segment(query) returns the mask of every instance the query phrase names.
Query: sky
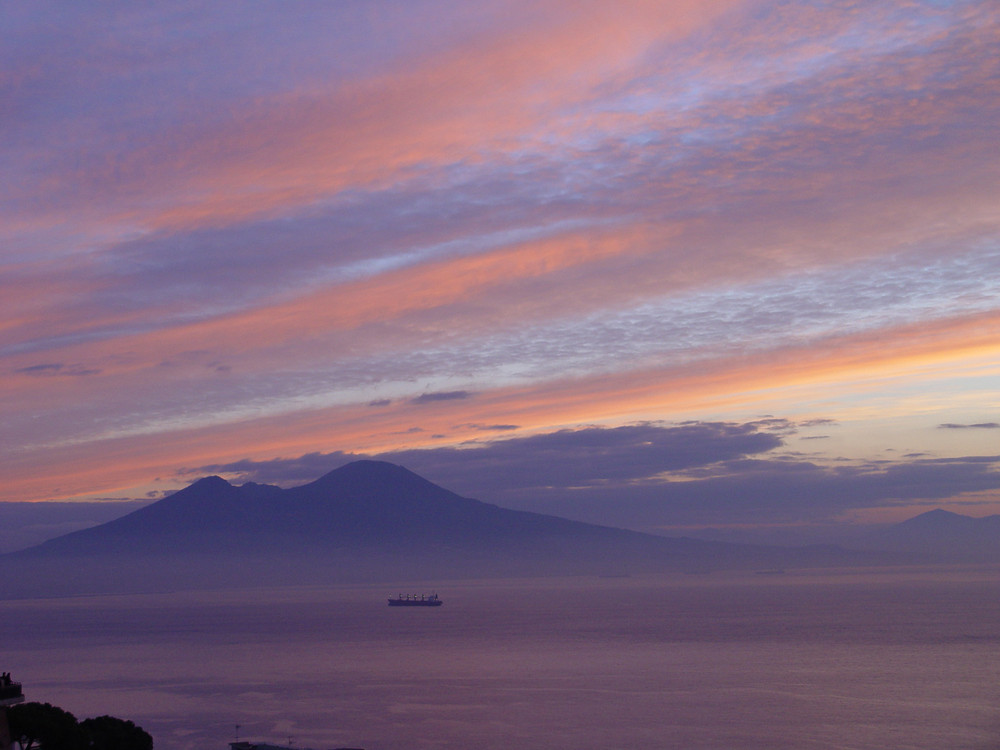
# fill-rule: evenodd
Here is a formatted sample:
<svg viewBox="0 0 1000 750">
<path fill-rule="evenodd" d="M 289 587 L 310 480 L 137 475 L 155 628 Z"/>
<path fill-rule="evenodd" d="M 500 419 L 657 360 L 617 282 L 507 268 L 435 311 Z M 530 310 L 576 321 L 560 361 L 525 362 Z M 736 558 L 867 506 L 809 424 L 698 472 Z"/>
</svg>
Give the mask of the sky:
<svg viewBox="0 0 1000 750">
<path fill-rule="evenodd" d="M 937 506 L 979 516 L 1000 510 L 1000 5 L 983 1 L 795 2 L 706 0 L 670 2 L 262 2 L 252 3 L 7 3 L 0 11 L 0 503 L 159 498 L 206 474 L 291 487 L 361 456 L 396 461 L 455 492 L 503 505 L 664 533 L 700 527 L 804 528 L 898 520 Z"/>
</svg>

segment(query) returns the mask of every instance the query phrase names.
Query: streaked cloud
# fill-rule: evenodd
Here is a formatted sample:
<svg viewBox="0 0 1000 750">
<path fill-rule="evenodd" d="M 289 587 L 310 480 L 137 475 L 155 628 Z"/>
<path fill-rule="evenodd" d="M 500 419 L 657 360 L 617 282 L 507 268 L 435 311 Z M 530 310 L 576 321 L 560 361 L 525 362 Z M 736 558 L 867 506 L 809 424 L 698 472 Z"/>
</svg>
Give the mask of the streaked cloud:
<svg viewBox="0 0 1000 750">
<path fill-rule="evenodd" d="M 22 374 L 34 376 L 52 377 L 59 376 L 71 376 L 76 377 L 100 374 L 100 371 L 95 369 L 89 369 L 76 365 L 69 365 L 62 363 L 43 363 L 22 368 L 15 370 L 15 374 Z"/>
<path fill-rule="evenodd" d="M 939 428 L 946 429 L 1000 429 L 1000 423 L 994 422 L 989 422 L 988 423 L 962 424 L 947 423 L 939 425 Z"/>
<path fill-rule="evenodd" d="M 185 476 L 222 473 L 234 480 L 290 485 L 309 481 L 354 459 L 371 458 L 395 462 L 462 494 L 516 508 L 648 531 L 673 527 L 838 522 L 851 510 L 937 502 L 965 494 L 1000 490 L 1000 455 L 945 458 L 909 456 L 899 460 L 816 462 L 812 456 L 791 453 L 783 436 L 795 435 L 802 426 L 783 420 L 739 424 L 693 422 L 679 425 L 641 424 L 609 428 L 592 427 L 433 449 L 397 451 L 371 455 L 311 453 L 296 459 L 250 460 L 186 469 Z"/>
<path fill-rule="evenodd" d="M 844 453 L 896 451 L 913 462 L 991 454 L 974 441 L 996 423 L 1000 252 L 995 134 L 1000 123 L 1000 11 L 991 3 L 708 2 L 593 4 L 506 1 L 481 3 L 303 4 L 128 6 L 7 6 L 0 10 L 0 91 L 7 114 L 0 129 L 0 410 L 4 415 L 5 499 L 44 499 L 144 487 L 179 468 L 314 455 L 394 454 L 429 446 L 452 451 L 493 431 L 518 440 L 665 423 L 756 425 L 760 435 L 806 442 L 818 478 L 834 472 Z M 764 412 L 789 425 L 783 435 L 756 421 Z M 805 433 L 830 418 L 837 428 Z"/>
<path fill-rule="evenodd" d="M 421 405 L 444 401 L 451 401 L 468 399 L 475 395 L 467 391 L 461 390 L 459 391 L 449 391 L 425 393 L 412 399 L 410 403 Z"/>
</svg>

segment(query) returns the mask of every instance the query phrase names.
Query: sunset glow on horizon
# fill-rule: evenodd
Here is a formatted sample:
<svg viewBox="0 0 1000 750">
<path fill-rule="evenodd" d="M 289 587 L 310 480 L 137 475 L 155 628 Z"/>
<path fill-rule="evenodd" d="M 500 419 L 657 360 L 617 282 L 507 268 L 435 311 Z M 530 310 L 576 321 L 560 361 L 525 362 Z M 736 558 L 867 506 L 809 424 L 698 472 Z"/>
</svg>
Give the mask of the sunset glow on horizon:
<svg viewBox="0 0 1000 750">
<path fill-rule="evenodd" d="M 911 515 L 936 506 L 980 516 L 1000 509 L 1000 7 L 991 2 L 573 2 L 494 2 L 174 4 L 147 6 L 16 4 L 0 9 L 3 183 L 0 189 L 0 414 L 3 438 L 0 501 L 159 497 L 205 474 L 291 486 L 360 456 L 395 461 L 452 490 L 489 502 L 638 528 L 841 523 Z"/>
</svg>

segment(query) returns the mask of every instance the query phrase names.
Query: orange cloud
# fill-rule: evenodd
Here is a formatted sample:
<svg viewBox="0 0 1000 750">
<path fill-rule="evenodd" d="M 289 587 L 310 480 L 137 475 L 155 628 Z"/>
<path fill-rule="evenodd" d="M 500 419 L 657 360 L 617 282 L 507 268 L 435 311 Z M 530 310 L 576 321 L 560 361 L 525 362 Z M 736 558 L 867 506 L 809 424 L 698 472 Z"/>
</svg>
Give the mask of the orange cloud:
<svg viewBox="0 0 1000 750">
<path fill-rule="evenodd" d="M 1000 362 L 1000 345 L 995 338 L 1000 312 L 871 334 L 839 337 L 809 348 L 792 347 L 747 357 L 726 357 L 679 367 L 665 367 L 601 376 L 559 379 L 524 387 L 481 391 L 468 398 L 436 402 L 432 408 L 401 401 L 377 408 L 361 405 L 341 406 L 190 429 L 184 429 L 21 452 L 9 462 L 0 500 L 46 499 L 98 492 L 111 493 L 146 483 L 154 476 L 169 477 L 180 467 L 239 460 L 295 456 L 315 451 L 373 452 L 479 439 L 483 436 L 468 424 L 501 422 L 521 425 L 521 433 L 545 431 L 573 424 L 663 419 L 691 419 L 706 414 L 764 411 L 784 405 L 805 413 L 836 391 L 849 400 L 852 393 L 875 390 L 892 392 L 894 384 L 956 371 L 966 362 Z M 787 396 L 794 390 L 798 402 L 789 405 Z"/>
<path fill-rule="evenodd" d="M 132 132 L 115 155 L 87 151 L 85 138 L 67 145 L 60 168 L 25 189 L 23 208 L 5 227 L 10 236 L 32 236 L 59 260 L 8 267 L 0 297 L 0 345 L 5 369 L 0 408 L 32 437 L 37 414 L 79 418 L 78 443 L 39 449 L 27 436 L 8 464 L 10 497 L 48 497 L 123 486 L 183 465 L 333 448 L 374 450 L 476 437 L 478 433 L 455 425 L 509 423 L 534 431 L 585 421 L 645 419 L 780 406 L 791 391 L 807 405 L 823 391 L 877 389 L 896 378 L 920 379 L 951 365 L 996 358 L 994 314 L 812 341 L 808 346 L 746 341 L 746 354 L 708 358 L 700 342 L 684 350 L 696 363 L 684 365 L 636 362 L 609 346 L 608 374 L 553 378 L 523 386 L 483 386 L 474 397 L 417 411 L 400 400 L 379 411 L 349 404 L 307 409 L 311 387 L 254 391 L 253 376 L 273 383 L 378 353 L 384 360 L 458 342 L 469 348 L 499 333 L 559 336 L 560 322 L 622 310 L 676 293 L 728 287 L 874 256 L 904 256 L 913 269 L 953 244 L 970 257 L 976 241 L 996 235 L 995 161 L 987 159 L 1000 59 L 991 54 L 998 11 L 987 9 L 959 30 L 904 44 L 917 27 L 888 27 L 895 45 L 858 49 L 818 32 L 836 21 L 848 35 L 857 14 L 783 5 L 775 15 L 777 26 L 733 36 L 732 17 L 716 29 L 707 23 L 740 4 L 691 2 L 630 4 L 524 3 L 470 37 L 360 77 L 310 81 L 183 119 L 162 132 Z M 198 274 L 197 250 L 171 269 L 174 288 L 142 310 L 142 292 L 155 297 L 158 257 L 191 240 L 194 227 L 243 228 L 246 218 L 308 216 L 343 191 L 353 196 L 378 192 L 365 221 L 392 223 L 396 211 L 420 214 L 413 224 L 449 251 L 348 281 L 321 275 L 347 261 L 317 249 L 280 285 L 259 274 L 245 299 L 236 283 L 217 294 L 187 293 L 185 274 Z M 694 29 L 720 42 L 697 49 L 690 102 L 681 62 L 661 53 Z M 441 196 L 472 205 L 501 182 L 507 192 L 457 221 L 424 207 Z M 135 259 L 125 250 L 102 266 L 102 249 L 143 231 L 165 239 Z M 171 391 L 194 395 L 231 371 L 241 373 L 216 401 L 191 399 L 169 413 Z M 417 248 L 404 222 L 372 259 Z M 859 306 L 854 324 L 874 328 L 879 311 Z M 246 258 L 226 245 L 218 276 Z M 958 315 L 954 297 L 924 315 Z M 487 232 L 520 237 L 471 246 Z M 47 249 L 42 234 L 51 223 L 62 239 Z M 424 373 L 393 376 L 419 390 Z M 341 401 L 358 400 L 361 387 L 345 388 Z M 458 381 L 472 366 L 439 373 Z M 823 302 L 851 305 L 847 292 Z M 517 186 L 520 175 L 539 192 Z M 469 182 L 484 192 L 466 197 Z M 473 167 L 483 184 L 463 175 Z M 101 413 L 113 401 L 119 413 Z"/>
</svg>

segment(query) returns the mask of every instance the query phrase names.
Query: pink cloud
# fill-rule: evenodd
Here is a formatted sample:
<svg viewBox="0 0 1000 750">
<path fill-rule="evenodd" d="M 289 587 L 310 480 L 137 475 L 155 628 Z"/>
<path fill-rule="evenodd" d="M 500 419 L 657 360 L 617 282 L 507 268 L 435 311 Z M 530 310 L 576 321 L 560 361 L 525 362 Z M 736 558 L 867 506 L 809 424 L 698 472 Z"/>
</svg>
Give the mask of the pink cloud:
<svg viewBox="0 0 1000 750">
<path fill-rule="evenodd" d="M 19 11 L 18 40 L 7 48 L 3 92 L 15 105 L 4 127 L 0 288 L 0 402 L 23 450 L 19 492 L 76 492 L 88 482 L 126 482 L 232 440 L 231 452 L 307 451 L 335 438 L 368 447 L 475 434 L 453 425 L 518 424 L 526 429 L 591 420 L 637 418 L 647 410 L 744 407 L 740 382 L 777 385 L 848 382 L 872 363 L 920 372 L 921 362 L 995 352 L 975 326 L 992 321 L 996 294 L 981 282 L 996 271 L 995 149 L 1000 73 L 994 51 L 1000 12 L 985 2 L 944 9 L 888 3 L 861 7 L 694 3 L 529 3 L 458 7 L 450 25 L 408 9 L 406 25 L 390 14 L 342 17 L 310 8 L 312 26 L 206 9 L 217 23 L 164 28 L 157 10 L 133 8 L 104 20 L 79 12 L 73 26 Z M 404 404 L 420 393 L 477 393 L 423 410 L 418 433 Z M 86 465 L 88 450 L 121 462 L 110 480 Z M 69 485 L 54 483 L 42 467 L 64 459 Z M 332 35 L 339 22 L 361 34 Z"/>
</svg>

